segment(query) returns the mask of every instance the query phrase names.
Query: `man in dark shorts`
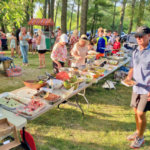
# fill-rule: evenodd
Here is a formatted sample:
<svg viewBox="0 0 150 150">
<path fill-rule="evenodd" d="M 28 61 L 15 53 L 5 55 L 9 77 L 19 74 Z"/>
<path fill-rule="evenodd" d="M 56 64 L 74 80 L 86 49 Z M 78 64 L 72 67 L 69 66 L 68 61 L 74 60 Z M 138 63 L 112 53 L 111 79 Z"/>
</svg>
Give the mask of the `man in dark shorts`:
<svg viewBox="0 0 150 150">
<path fill-rule="evenodd" d="M 131 103 L 131 107 L 133 107 L 135 114 L 136 127 L 136 131 L 131 135 L 127 137 L 127 140 L 132 141 L 133 141 L 131 145 L 130 144 L 130 148 L 134 149 L 139 148 L 144 144 L 144 134 L 146 127 L 146 112 L 150 110 L 150 47 L 149 38 L 150 28 L 149 28 L 145 26 L 142 26 L 138 28 L 135 35 L 138 45 L 137 49 L 133 52 L 132 57 L 131 64 L 131 68 L 129 72 L 126 80 L 130 81 L 132 78 L 136 81 L 136 85 L 134 86 L 133 87 L 133 91 Z"/>
</svg>

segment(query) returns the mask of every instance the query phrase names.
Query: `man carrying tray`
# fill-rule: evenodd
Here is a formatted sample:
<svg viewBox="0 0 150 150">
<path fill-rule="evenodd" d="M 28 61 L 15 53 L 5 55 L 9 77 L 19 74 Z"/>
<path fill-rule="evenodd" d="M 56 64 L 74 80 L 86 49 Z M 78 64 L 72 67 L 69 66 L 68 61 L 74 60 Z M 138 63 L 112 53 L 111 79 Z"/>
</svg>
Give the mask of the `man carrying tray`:
<svg viewBox="0 0 150 150">
<path fill-rule="evenodd" d="M 133 77 L 137 84 L 133 86 L 133 91 L 131 103 L 131 107 L 133 107 L 135 114 L 136 127 L 136 131 L 131 135 L 127 137 L 127 140 L 132 141 L 133 141 L 131 145 L 130 144 L 130 148 L 134 149 L 139 148 L 144 144 L 144 134 L 146 127 L 146 113 L 149 109 L 150 111 L 150 47 L 149 38 L 150 28 L 149 28 L 145 26 L 142 26 L 138 28 L 135 35 L 138 45 L 137 49 L 134 51 L 132 55 L 131 68 L 128 74 L 126 81 L 130 81 Z"/>
</svg>

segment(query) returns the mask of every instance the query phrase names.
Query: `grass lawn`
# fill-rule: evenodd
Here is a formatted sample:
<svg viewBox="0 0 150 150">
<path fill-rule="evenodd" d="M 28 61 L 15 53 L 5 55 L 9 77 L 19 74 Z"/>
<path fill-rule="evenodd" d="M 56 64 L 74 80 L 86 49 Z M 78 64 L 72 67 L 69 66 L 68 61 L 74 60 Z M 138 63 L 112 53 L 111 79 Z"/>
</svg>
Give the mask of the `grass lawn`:
<svg viewBox="0 0 150 150">
<path fill-rule="evenodd" d="M 85 116 L 83 117 L 79 109 L 66 105 L 61 105 L 61 109 L 55 108 L 46 113 L 40 117 L 32 121 L 28 121 L 27 129 L 33 136 L 36 142 L 37 150 L 129 150 L 130 142 L 126 141 L 126 137 L 130 134 L 135 130 L 135 124 L 133 110 L 129 107 L 130 103 L 132 88 L 128 88 L 118 83 L 115 90 L 106 90 L 101 88 L 101 85 L 105 82 L 105 78 L 104 80 L 93 86 L 87 89 L 87 93 L 86 95 L 90 103 L 89 110 L 86 104 L 82 97 L 79 97 L 81 105 L 85 112 Z M 3 72 L 0 70 L 0 93 L 14 90 L 23 86 L 23 80 L 30 79 L 35 79 L 36 76 L 44 74 L 45 71 L 52 72 L 52 66 L 51 61 L 49 57 L 49 52 L 46 55 L 46 69 L 37 70 L 38 64 L 38 56 L 29 54 L 29 67 L 23 67 L 23 75 L 19 77 L 9 78 L 4 76 Z M 150 113 L 147 113 L 147 119 L 148 125 L 145 135 L 146 144 L 140 150 L 150 150 L 150 136 L 149 132 L 150 124 L 150 118 L 148 117 Z M 20 65 L 22 64 L 22 60 L 18 58 L 15 59 L 15 64 Z M 106 78 L 108 79 L 113 80 L 113 74 Z M 70 100 L 74 102 L 74 97 Z M 14 150 L 18 150 L 21 148 L 17 148 Z"/>
</svg>

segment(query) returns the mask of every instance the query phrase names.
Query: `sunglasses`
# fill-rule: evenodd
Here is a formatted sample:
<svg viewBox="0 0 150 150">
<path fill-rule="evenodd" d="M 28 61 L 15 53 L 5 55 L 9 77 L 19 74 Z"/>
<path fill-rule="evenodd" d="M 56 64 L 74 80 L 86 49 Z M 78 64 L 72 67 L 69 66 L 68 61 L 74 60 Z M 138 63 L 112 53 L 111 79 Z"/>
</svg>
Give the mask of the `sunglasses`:
<svg viewBox="0 0 150 150">
<path fill-rule="evenodd" d="M 143 35 L 138 35 L 140 36 L 135 36 L 135 38 L 143 38 Z"/>
<path fill-rule="evenodd" d="M 85 37 L 81 38 L 81 39 L 85 40 L 89 40 Z"/>
</svg>

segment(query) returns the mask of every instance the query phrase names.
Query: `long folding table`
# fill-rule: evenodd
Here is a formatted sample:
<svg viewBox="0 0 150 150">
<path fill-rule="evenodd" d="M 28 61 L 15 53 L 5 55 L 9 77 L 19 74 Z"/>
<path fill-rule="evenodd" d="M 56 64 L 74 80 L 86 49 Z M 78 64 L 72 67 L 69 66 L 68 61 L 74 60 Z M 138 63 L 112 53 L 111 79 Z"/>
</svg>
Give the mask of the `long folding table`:
<svg viewBox="0 0 150 150">
<path fill-rule="evenodd" d="M 119 65 L 114 67 L 112 70 L 108 71 L 104 74 L 104 76 L 98 78 L 87 84 L 85 82 L 80 84 L 78 88 L 79 89 L 74 90 L 71 94 L 66 97 L 61 99 L 57 102 L 53 104 L 54 105 L 49 104 L 43 109 L 39 112 L 32 116 L 26 118 L 27 120 L 31 120 L 35 119 L 45 113 L 51 109 L 52 109 L 57 106 L 63 103 L 63 102 L 67 102 L 68 104 L 78 107 L 81 111 L 83 115 L 84 113 L 84 112 L 78 101 L 78 97 L 76 97 L 75 102 L 76 100 L 76 104 L 71 103 L 69 100 L 71 97 L 79 95 L 79 96 L 83 96 L 83 97 L 88 105 L 89 105 L 88 99 L 87 99 L 85 95 L 86 95 L 86 89 L 91 86 L 93 86 L 91 85 L 98 82 L 107 76 L 114 72 L 122 66 L 123 66 L 129 62 L 130 60 L 130 58 L 127 59 L 119 63 Z M 14 91 L 12 91 L 12 93 L 17 94 L 17 92 L 27 90 L 32 90 L 27 87 L 23 87 L 23 88 L 18 89 Z M 36 90 L 35 91 L 36 93 Z"/>
</svg>

